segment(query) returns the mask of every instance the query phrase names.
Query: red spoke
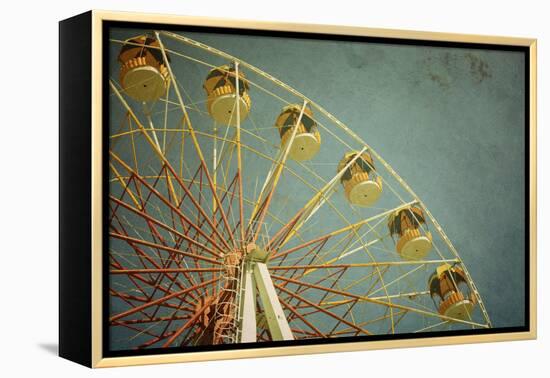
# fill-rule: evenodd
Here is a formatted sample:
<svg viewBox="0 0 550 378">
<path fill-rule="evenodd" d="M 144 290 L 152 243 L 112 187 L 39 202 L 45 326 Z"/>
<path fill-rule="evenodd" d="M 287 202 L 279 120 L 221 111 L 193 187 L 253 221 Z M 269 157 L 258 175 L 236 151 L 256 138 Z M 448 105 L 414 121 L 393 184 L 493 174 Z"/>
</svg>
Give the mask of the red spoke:
<svg viewBox="0 0 550 378">
<path fill-rule="evenodd" d="M 302 315 L 297 311 L 298 310 L 288 303 L 286 301 L 280 300 L 281 304 L 300 319 L 303 322 L 315 332 L 317 336 L 324 338 L 326 337 L 323 333 L 310 322 Z"/>
<path fill-rule="evenodd" d="M 159 269 L 163 268 L 157 264 L 155 260 L 148 255 L 140 248 L 134 243 L 129 240 L 127 240 L 128 243 L 140 258 L 142 257 L 152 264 L 155 268 Z M 171 275 L 167 274 L 167 276 L 171 281 L 176 283 L 180 288 L 184 288 L 181 283 L 177 281 L 176 277 Z M 113 226 L 110 227 L 120 235 L 120 232 Z M 196 299 L 195 295 L 193 293 L 189 294 L 195 299 Z M 153 285 L 158 287 L 159 282 Z M 145 282 L 151 285 L 151 283 L 147 281 L 143 281 Z M 146 266 L 143 262 L 142 264 L 146 269 Z M 150 277 L 153 281 L 155 280 L 151 277 Z M 138 277 L 137 275 L 133 277 Z M 189 280 L 187 276 L 185 277 Z"/>
<path fill-rule="evenodd" d="M 129 294 L 119 292 L 113 289 L 109 289 L 112 296 L 119 298 L 123 300 L 131 306 L 133 307 L 136 306 L 128 301 L 134 301 L 142 303 L 148 303 L 152 300 L 147 297 L 139 297 Z M 180 311 L 186 311 L 191 312 L 195 309 L 192 307 L 182 307 L 180 304 L 179 306 L 169 303 L 162 303 L 158 305 L 166 308 L 173 309 Z M 154 316 L 141 312 L 149 318 L 153 318 Z"/>
<path fill-rule="evenodd" d="M 200 243 L 186 235 L 178 231 L 158 220 L 154 218 L 142 210 L 137 209 L 128 204 L 124 202 L 120 201 L 112 196 L 110 196 L 111 200 L 133 213 L 137 215 L 142 217 L 149 222 L 151 222 L 160 227 L 187 241 L 192 244 L 203 249 L 213 255 L 217 257 L 222 257 L 222 255 L 207 246 Z M 214 245 L 216 245 L 212 239 L 208 238 L 209 241 Z"/>
<path fill-rule="evenodd" d="M 173 319 L 172 317 L 154 317 L 156 318 L 146 319 L 139 319 L 125 320 L 121 320 L 115 321 L 115 322 L 111 324 L 115 326 L 117 325 L 134 324 L 138 324 L 155 323 L 167 321 Z M 180 316 L 176 316 L 175 319 L 178 320 L 184 320 L 188 319 L 192 316 L 190 315 L 184 315 Z"/>
<path fill-rule="evenodd" d="M 167 347 L 174 342 L 175 339 L 180 336 L 183 331 L 193 325 L 195 322 L 210 305 L 211 303 L 214 299 L 214 297 L 213 297 L 206 301 L 205 300 L 205 304 L 197 311 L 195 313 L 190 319 L 171 336 L 163 345 L 163 347 Z"/>
<path fill-rule="evenodd" d="M 192 194 L 190 190 L 181 180 L 166 160 L 165 165 L 170 171 L 179 185 L 185 192 L 195 207 L 206 220 L 209 225 L 218 235 L 227 248 L 231 248 L 219 232 L 214 224 L 205 211 L 198 203 Z M 169 207 L 172 209 L 190 225 L 195 225 L 186 216 L 155 189 L 135 173 L 133 169 L 123 162 L 114 152 L 110 151 L 111 156 L 121 164 L 130 174 L 134 174 L 137 180 L 139 180 L 146 188 L 152 192 Z M 229 226 L 228 229 L 230 233 Z"/>
<path fill-rule="evenodd" d="M 188 293 L 196 290 L 208 285 L 212 284 L 218 280 L 218 277 L 213 279 L 205 282 L 185 289 L 171 294 L 150 302 L 144 304 L 128 310 L 113 316 L 108 320 L 111 322 L 130 315 L 160 303 L 164 303 L 166 301 L 170 299 L 175 298 Z"/>
<path fill-rule="evenodd" d="M 370 332 L 355 325 L 355 324 L 348 321 L 316 304 L 314 302 L 310 301 L 278 284 L 273 285 L 278 288 L 282 291 L 299 300 L 317 309 L 321 312 L 357 330 L 368 335 L 372 335 Z"/>
<path fill-rule="evenodd" d="M 304 212 L 304 209 L 300 209 L 291 219 L 291 220 L 281 227 L 278 232 L 274 235 L 268 243 L 266 248 L 269 252 L 269 256 L 271 256 L 278 251 L 279 246 L 283 243 L 286 238 L 292 231 L 292 230 L 301 217 Z"/>
<path fill-rule="evenodd" d="M 169 268 L 165 269 L 117 269 L 108 271 L 111 274 L 127 274 L 131 275 L 145 273 L 172 273 L 195 272 L 218 272 L 224 270 L 221 268 Z"/>
<path fill-rule="evenodd" d="M 160 249 L 164 250 L 185 256 L 191 258 L 208 262 L 214 264 L 219 265 L 223 265 L 220 261 L 191 253 L 172 248 L 159 244 L 123 235 L 118 233 L 110 232 L 109 234 L 111 237 L 127 241 L 128 242 L 144 245 L 153 248 Z"/>
<path fill-rule="evenodd" d="M 168 337 L 172 335 L 174 332 L 173 330 L 172 332 L 166 333 L 160 336 L 158 336 L 136 347 L 136 349 L 143 349 L 155 344 L 156 343 L 163 340 Z"/>
</svg>

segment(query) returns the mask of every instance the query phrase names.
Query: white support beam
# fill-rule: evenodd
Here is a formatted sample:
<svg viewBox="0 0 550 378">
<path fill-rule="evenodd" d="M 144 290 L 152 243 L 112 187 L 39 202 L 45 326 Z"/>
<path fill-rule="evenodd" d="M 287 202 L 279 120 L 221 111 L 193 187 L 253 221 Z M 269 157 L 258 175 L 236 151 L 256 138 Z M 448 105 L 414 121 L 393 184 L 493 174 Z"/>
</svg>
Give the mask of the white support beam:
<svg viewBox="0 0 550 378">
<path fill-rule="evenodd" d="M 264 309 L 271 338 L 275 341 L 280 340 L 293 340 L 294 338 L 284 312 L 280 303 L 272 281 L 266 265 L 265 263 L 257 262 L 253 266 L 254 279 L 257 285 L 262 305 Z"/>
<path fill-rule="evenodd" d="M 256 302 L 256 291 L 253 274 L 253 263 L 246 263 L 243 278 L 243 289 L 241 293 L 242 299 L 241 317 L 240 342 L 256 342 L 257 340 Z"/>
</svg>

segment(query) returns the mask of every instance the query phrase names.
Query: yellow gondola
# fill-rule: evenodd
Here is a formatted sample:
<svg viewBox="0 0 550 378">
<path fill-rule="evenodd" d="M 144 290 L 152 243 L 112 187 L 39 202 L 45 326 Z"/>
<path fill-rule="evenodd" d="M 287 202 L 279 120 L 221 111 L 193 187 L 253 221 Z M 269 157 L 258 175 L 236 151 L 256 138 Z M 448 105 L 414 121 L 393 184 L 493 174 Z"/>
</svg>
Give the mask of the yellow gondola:
<svg viewBox="0 0 550 378">
<path fill-rule="evenodd" d="M 120 75 L 120 82 L 125 92 L 131 97 L 140 102 L 150 102 L 158 100 L 161 96 L 165 94 L 169 83 L 169 74 L 163 58 L 159 43 L 156 39 L 145 35 L 126 40 L 119 53 L 118 60 L 121 64 Z"/>
<path fill-rule="evenodd" d="M 207 110 L 211 117 L 217 122 L 221 124 L 235 126 L 237 125 L 237 117 L 236 100 L 237 96 L 235 68 L 233 65 L 224 65 L 211 70 L 208 75 L 203 86 L 207 95 Z M 251 101 L 249 95 L 249 85 L 243 72 L 239 70 L 239 115 L 241 124 L 247 117 L 251 108 Z"/>
<path fill-rule="evenodd" d="M 430 232 L 423 229 L 422 225 L 426 224 L 425 216 L 421 208 L 415 206 L 411 206 L 397 211 L 390 215 L 388 222 L 388 226 L 392 239 L 395 234 L 398 238 L 396 244 L 396 250 L 402 257 L 408 260 L 420 260 L 427 256 L 432 247 L 432 236 Z"/>
<path fill-rule="evenodd" d="M 477 302 L 475 296 L 468 285 L 465 273 L 460 267 L 447 264 L 443 264 L 437 268 L 430 278 L 428 283 L 430 294 L 434 303 L 440 314 L 453 318 L 463 320 L 471 320 L 473 311 Z"/>
<path fill-rule="evenodd" d="M 319 151 L 321 143 L 321 138 L 316 123 L 313 118 L 313 113 L 310 107 L 306 105 L 292 144 L 289 151 L 289 156 L 296 161 L 304 161 L 312 159 Z M 276 121 L 275 125 L 279 132 L 281 139 L 281 148 L 285 148 L 287 144 L 291 139 L 293 128 L 297 123 L 302 109 L 302 105 L 293 104 L 283 108 Z"/>
<path fill-rule="evenodd" d="M 363 152 L 343 174 L 340 180 L 344 188 L 346 197 L 351 204 L 362 206 L 369 206 L 375 203 L 379 198 L 382 193 L 382 182 L 381 177 L 377 175 L 371 155 L 367 152 Z M 356 157 L 359 152 L 349 152 L 344 155 L 338 166 L 338 172 L 342 171 L 348 163 Z"/>
</svg>

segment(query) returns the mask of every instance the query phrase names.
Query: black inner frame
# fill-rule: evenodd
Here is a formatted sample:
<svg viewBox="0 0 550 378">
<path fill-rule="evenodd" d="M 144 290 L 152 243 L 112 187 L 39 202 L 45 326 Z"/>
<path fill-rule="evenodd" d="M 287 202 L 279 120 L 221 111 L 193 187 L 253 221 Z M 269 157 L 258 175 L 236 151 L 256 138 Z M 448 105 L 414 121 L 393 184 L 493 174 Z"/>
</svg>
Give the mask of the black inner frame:
<svg viewBox="0 0 550 378">
<path fill-rule="evenodd" d="M 107 193 L 109 193 L 108 166 L 109 124 L 109 87 L 106 73 L 109 67 L 109 31 L 110 27 L 189 32 L 220 33 L 224 34 L 265 36 L 325 40 L 362 42 L 435 47 L 445 47 L 523 52 L 525 60 L 525 107 L 525 184 L 525 265 L 524 277 L 525 281 L 525 322 L 523 326 L 482 329 L 476 329 L 383 335 L 343 337 L 324 339 L 281 341 L 196 346 L 188 347 L 154 348 L 155 349 L 112 351 L 109 347 L 109 295 L 106 289 L 109 284 L 109 274 L 108 259 L 103 258 L 102 302 L 103 306 L 102 323 L 102 357 L 115 357 L 198 352 L 244 349 L 267 349 L 271 347 L 312 345 L 387 340 L 417 339 L 450 336 L 496 334 L 516 332 L 528 332 L 530 328 L 530 217 L 530 100 L 530 61 L 529 46 L 523 46 L 422 40 L 395 38 L 340 35 L 278 31 L 183 25 L 174 25 L 140 22 L 102 21 L 102 46 L 103 56 L 102 67 L 103 71 L 102 84 L 103 95 L 102 102 L 102 164 L 104 175 L 102 182 L 103 197 L 102 203 L 104 217 L 102 221 L 103 253 L 104 257 L 109 245 L 108 226 L 105 217 L 109 210 Z"/>
</svg>

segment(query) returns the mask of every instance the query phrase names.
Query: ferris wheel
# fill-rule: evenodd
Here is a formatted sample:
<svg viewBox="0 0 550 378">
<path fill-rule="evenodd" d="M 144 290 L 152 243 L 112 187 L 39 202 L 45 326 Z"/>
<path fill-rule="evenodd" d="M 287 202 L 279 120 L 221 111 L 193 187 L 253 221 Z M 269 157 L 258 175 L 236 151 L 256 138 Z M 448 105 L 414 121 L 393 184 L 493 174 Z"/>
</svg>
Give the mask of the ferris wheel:
<svg viewBox="0 0 550 378">
<path fill-rule="evenodd" d="M 179 33 L 154 31 L 124 38 L 110 38 L 110 47 L 116 54 L 110 66 L 109 185 L 108 225 L 109 229 L 109 330 L 112 349 L 137 349 L 183 347 L 203 345 L 416 333 L 492 327 L 480 294 L 457 251 L 423 202 L 381 156 L 348 127 L 319 104 L 278 79 L 243 60 Z M 376 126 L 364 124 L 361 130 Z"/>
</svg>

